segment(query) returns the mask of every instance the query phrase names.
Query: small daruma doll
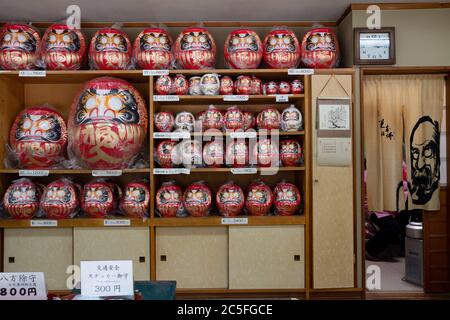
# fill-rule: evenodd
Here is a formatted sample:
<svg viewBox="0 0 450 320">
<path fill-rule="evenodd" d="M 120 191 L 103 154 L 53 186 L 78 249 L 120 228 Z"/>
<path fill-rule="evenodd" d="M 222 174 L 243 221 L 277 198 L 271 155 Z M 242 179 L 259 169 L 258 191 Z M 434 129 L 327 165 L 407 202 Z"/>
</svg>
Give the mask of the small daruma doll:
<svg viewBox="0 0 450 320">
<path fill-rule="evenodd" d="M 277 167 L 279 163 L 279 152 L 278 147 L 275 142 L 273 142 L 269 139 L 262 139 L 254 145 L 253 151 L 253 155 L 257 160 L 258 165 L 262 167 Z"/>
<path fill-rule="evenodd" d="M 175 162 L 182 165 L 186 168 L 194 168 L 200 166 L 202 163 L 202 149 L 201 142 L 196 140 L 184 140 L 178 144 L 175 149 L 175 154 L 176 158 Z"/>
<path fill-rule="evenodd" d="M 215 67 L 216 47 L 213 37 L 205 28 L 199 27 L 191 27 L 183 30 L 178 37 L 174 46 L 174 54 L 177 64 L 180 69 L 209 69 Z"/>
<path fill-rule="evenodd" d="M 273 30 L 267 34 L 263 42 L 264 48 L 263 58 L 266 64 L 271 68 L 294 68 L 298 66 L 300 59 L 300 46 L 298 40 L 293 31 L 282 28 Z"/>
<path fill-rule="evenodd" d="M 203 116 L 202 122 L 202 126 L 204 131 L 212 129 L 219 130 L 221 130 L 223 126 L 223 116 L 222 112 L 215 107 L 216 106 L 210 105 L 207 110 Z"/>
<path fill-rule="evenodd" d="M 81 196 L 81 207 L 84 212 L 89 216 L 93 218 L 102 218 L 106 216 L 112 212 L 116 207 L 121 196 L 121 192 L 120 188 L 116 185 L 100 179 L 84 184 Z"/>
<path fill-rule="evenodd" d="M 142 69 L 167 69 L 170 67 L 172 58 L 171 57 L 172 39 L 169 33 L 165 29 L 159 28 L 146 28 L 135 39 L 133 47 L 133 56 L 138 67 Z"/>
<path fill-rule="evenodd" d="M 66 125 L 60 113 L 49 107 L 45 106 L 35 106 L 23 110 L 16 118 L 10 132 L 10 144 L 14 153 L 18 160 L 20 168 L 30 169 L 49 168 L 53 167 L 61 160 L 65 153 L 67 142 L 67 130 Z"/>
<path fill-rule="evenodd" d="M 128 68 L 131 60 L 132 50 L 128 36 L 120 30 L 113 28 L 103 28 L 96 32 L 92 38 L 89 50 L 89 60 L 92 69 L 107 70 L 123 70 Z"/>
<path fill-rule="evenodd" d="M 236 94 L 247 95 L 251 94 L 252 88 L 251 83 L 252 85 L 252 79 L 251 77 L 242 75 L 243 76 L 238 76 L 234 84 L 234 92 L 235 90 Z"/>
<path fill-rule="evenodd" d="M 147 132 L 148 122 L 147 112 L 144 101 L 139 92 L 127 82 L 123 80 L 109 77 L 103 77 L 88 81 L 74 100 L 70 110 L 68 128 L 70 140 L 71 150 L 78 161 L 85 167 L 92 169 L 122 169 L 128 167 L 141 148 Z"/>
<path fill-rule="evenodd" d="M 183 195 L 183 205 L 185 209 L 190 216 L 197 217 L 202 217 L 207 216 L 211 207 L 212 201 L 212 195 L 211 191 L 205 183 L 201 182 L 197 182 L 188 186 Z"/>
<path fill-rule="evenodd" d="M 160 142 L 156 148 L 155 155 L 155 159 L 158 164 L 163 168 L 173 168 L 175 164 L 175 159 L 176 155 L 175 154 L 176 150 L 175 150 L 177 143 L 176 141 L 168 140 L 164 140 Z"/>
<path fill-rule="evenodd" d="M 226 114 L 225 112 L 224 121 L 224 125 L 225 129 L 230 130 L 235 130 L 242 129 L 244 124 L 244 116 L 240 109 L 236 106 L 234 106 L 228 108 Z"/>
<path fill-rule="evenodd" d="M 208 142 L 204 145 L 203 150 L 203 161 L 207 167 L 220 167 L 224 162 L 224 150 L 223 145 L 221 142 L 217 141 L 211 141 L 213 142 Z"/>
<path fill-rule="evenodd" d="M 246 199 L 245 206 L 247 210 L 249 215 L 260 216 L 266 215 L 270 213 L 270 210 L 273 203 L 273 195 L 271 189 L 264 182 L 260 181 L 255 181 L 249 185 Z"/>
<path fill-rule="evenodd" d="M 173 130 L 174 126 L 174 122 L 175 120 L 173 114 L 169 112 L 167 112 L 161 111 L 163 112 L 158 112 L 154 117 L 154 123 L 156 131 L 163 132 L 170 132 Z"/>
<path fill-rule="evenodd" d="M 41 199 L 40 206 L 46 217 L 50 219 L 65 219 L 73 217 L 78 208 L 79 202 L 78 197 L 79 191 L 79 187 L 69 180 L 64 178 L 61 178 L 47 185 Z"/>
<path fill-rule="evenodd" d="M 249 129 L 253 129 L 255 125 L 256 122 L 255 117 L 253 113 L 248 111 L 243 111 L 243 130 L 245 131 Z"/>
<path fill-rule="evenodd" d="M 216 74 L 206 74 L 201 77 L 200 86 L 201 84 L 201 90 L 202 94 L 207 95 L 218 95 L 220 91 L 220 83 L 219 76 Z"/>
<path fill-rule="evenodd" d="M 232 142 L 227 145 L 226 150 L 226 164 L 232 167 L 236 168 L 245 167 L 249 162 L 249 154 L 248 147 L 245 141 L 241 141 L 237 140 Z"/>
<path fill-rule="evenodd" d="M 274 199 L 275 213 L 281 216 L 288 216 L 293 215 L 299 212 L 301 201 L 301 196 L 299 191 L 297 187 L 291 183 L 283 182 L 279 182 L 275 187 L 273 191 Z"/>
<path fill-rule="evenodd" d="M 137 218 L 143 218 L 147 215 L 149 210 L 150 192 L 147 181 L 132 181 L 125 186 L 123 196 L 121 200 L 120 207 L 125 214 L 130 217 Z"/>
<path fill-rule="evenodd" d="M 53 24 L 45 32 L 42 40 L 41 57 L 47 70 L 75 70 L 80 69 L 84 59 L 86 51 L 86 47 L 85 38 L 79 29 L 71 29 L 65 24 Z"/>
<path fill-rule="evenodd" d="M 186 95 L 188 92 L 189 86 L 188 81 L 184 75 L 178 74 L 173 78 L 173 91 L 174 91 L 176 95 Z"/>
<path fill-rule="evenodd" d="M 195 122 L 195 118 L 193 114 L 189 112 L 179 112 L 175 117 L 175 131 L 186 131 L 193 132 L 194 130 Z"/>
<path fill-rule="evenodd" d="M 339 57 L 340 53 L 338 40 L 334 32 L 328 28 L 317 28 L 311 30 L 304 35 L 302 42 L 302 55 L 301 60 L 304 65 L 309 68 L 333 68 L 339 66 Z"/>
<path fill-rule="evenodd" d="M 34 69 L 34 65 L 38 59 L 41 40 L 38 32 L 33 28 L 24 24 L 5 24 L 0 32 L 0 68 L 6 70 L 19 70 Z"/>
<path fill-rule="evenodd" d="M 162 217 L 175 217 L 183 212 L 182 195 L 182 189 L 173 182 L 164 182 L 158 190 L 156 194 L 156 210 L 158 214 Z"/>
<path fill-rule="evenodd" d="M 226 217 L 231 216 L 236 216 L 240 214 L 243 208 L 245 203 L 244 198 L 244 193 L 242 189 L 237 185 L 233 182 L 228 182 L 221 186 L 218 190 L 216 196 L 216 200 L 217 206 L 221 215 Z"/>
<path fill-rule="evenodd" d="M 167 75 L 162 75 L 156 80 L 155 87 L 156 93 L 159 95 L 167 95 L 173 92 L 174 84 L 173 86 L 173 81 L 171 77 Z"/>
<path fill-rule="evenodd" d="M 296 166 L 300 164 L 302 157 L 302 149 L 299 142 L 296 140 L 292 139 L 289 139 L 281 141 L 280 146 L 280 159 L 284 167 L 285 166 Z"/>
<path fill-rule="evenodd" d="M 263 51 L 261 40 L 255 31 L 248 29 L 238 29 L 229 33 L 224 46 L 224 54 L 226 63 L 233 69 L 253 69 L 258 68 L 262 59 Z"/>
<path fill-rule="evenodd" d="M 41 187 L 30 180 L 25 178 L 23 178 L 13 182 L 8 188 L 5 193 L 3 200 L 5 211 L 9 213 L 12 218 L 17 219 L 30 219 L 34 217 L 37 212 L 39 208 L 39 199 L 42 192 Z"/>
<path fill-rule="evenodd" d="M 272 130 L 279 129 L 280 125 L 280 120 L 281 116 L 278 110 L 273 108 L 267 108 L 259 113 L 257 117 L 257 126 L 259 130 L 268 130 L 268 131 Z"/>
<path fill-rule="evenodd" d="M 293 105 L 291 105 L 291 106 L 283 110 L 281 116 L 281 127 L 282 131 L 296 131 L 302 128 L 303 124 L 303 118 L 301 113 L 299 109 L 298 109 Z"/>
<path fill-rule="evenodd" d="M 223 95 L 232 95 L 234 90 L 234 86 L 233 81 L 230 76 L 223 76 L 220 81 L 220 94 Z"/>
</svg>

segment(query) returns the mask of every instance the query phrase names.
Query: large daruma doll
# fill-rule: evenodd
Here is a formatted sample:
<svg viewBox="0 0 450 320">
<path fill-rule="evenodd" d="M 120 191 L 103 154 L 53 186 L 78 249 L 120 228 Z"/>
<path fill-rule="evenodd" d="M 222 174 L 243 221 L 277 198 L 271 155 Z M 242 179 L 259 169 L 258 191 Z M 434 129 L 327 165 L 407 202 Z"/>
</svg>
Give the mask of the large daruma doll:
<svg viewBox="0 0 450 320">
<path fill-rule="evenodd" d="M 298 66 L 300 59 L 300 45 L 293 31 L 283 28 L 279 28 L 273 30 L 267 34 L 263 42 L 264 48 L 263 58 L 265 63 L 271 68 L 294 68 Z"/>
<path fill-rule="evenodd" d="M 248 29 L 238 29 L 229 33 L 224 46 L 224 52 L 225 60 L 231 69 L 254 69 L 258 67 L 262 59 L 263 51 L 261 40 L 255 31 Z"/>
<path fill-rule="evenodd" d="M 146 28 L 137 37 L 134 42 L 133 49 L 133 56 L 139 68 L 144 69 L 168 69 L 171 64 L 171 55 L 172 39 L 169 33 L 165 29 L 159 28 Z"/>
<path fill-rule="evenodd" d="M 131 60 L 132 50 L 128 36 L 120 30 L 113 28 L 103 28 L 95 33 L 91 40 L 89 51 L 89 60 L 92 69 L 107 70 L 122 70 L 128 68 Z"/>
<path fill-rule="evenodd" d="M 67 143 L 67 130 L 66 125 L 60 113 L 49 107 L 45 106 L 35 106 L 23 110 L 16 118 L 12 126 L 10 133 L 10 144 L 15 155 L 18 160 L 20 168 L 31 169 L 49 168 L 53 167 L 61 160 L 64 155 Z"/>
<path fill-rule="evenodd" d="M 174 54 L 178 68 L 183 69 L 206 69 L 213 68 L 215 64 L 216 50 L 216 46 L 212 36 L 207 29 L 200 27 L 191 27 L 183 30 L 178 37 L 174 46 Z"/>
<path fill-rule="evenodd" d="M 333 68 L 338 66 L 340 53 L 338 40 L 334 32 L 328 28 L 317 28 L 311 30 L 304 35 L 302 42 L 302 56 L 301 60 L 304 65 L 309 68 Z"/>
<path fill-rule="evenodd" d="M 20 70 L 33 69 L 36 61 L 39 55 L 39 49 L 41 40 L 38 32 L 33 28 L 24 24 L 5 24 L 0 32 L 0 69 L 9 70 Z"/>
<path fill-rule="evenodd" d="M 103 77 L 88 81 L 74 100 L 71 107 L 68 124 L 70 150 L 82 166 L 92 169 L 120 169 L 128 167 L 141 148 L 147 132 L 148 118 L 144 101 L 138 91 L 126 81 L 109 77 Z"/>
<path fill-rule="evenodd" d="M 66 24 L 52 24 L 45 32 L 42 40 L 41 57 L 45 65 L 46 69 L 53 70 L 73 70 L 80 69 L 82 63 L 86 52 L 85 38 L 79 29 L 70 29 Z"/>
</svg>

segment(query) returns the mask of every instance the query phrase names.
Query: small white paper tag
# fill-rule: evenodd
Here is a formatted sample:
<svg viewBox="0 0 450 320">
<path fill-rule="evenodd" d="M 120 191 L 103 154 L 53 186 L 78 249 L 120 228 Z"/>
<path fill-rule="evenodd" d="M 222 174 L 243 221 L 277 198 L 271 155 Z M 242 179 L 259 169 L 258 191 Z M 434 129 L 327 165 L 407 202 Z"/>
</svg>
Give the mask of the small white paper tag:
<svg viewBox="0 0 450 320">
<path fill-rule="evenodd" d="M 275 98 L 276 102 L 289 102 L 289 95 L 285 94 L 278 94 L 274 96 L 276 97 Z"/>
<path fill-rule="evenodd" d="M 187 131 L 184 131 L 180 132 L 154 132 L 153 137 L 155 139 L 189 139 L 190 137 L 190 133 Z"/>
<path fill-rule="evenodd" d="M 30 176 L 34 177 L 49 176 L 49 170 L 19 170 L 19 176 Z"/>
<path fill-rule="evenodd" d="M 46 77 L 46 70 L 20 70 L 19 73 L 19 77 Z"/>
<path fill-rule="evenodd" d="M 81 277 L 81 295 L 84 297 L 96 297 L 119 296 L 127 296 L 134 297 L 133 274 L 133 264 L 131 260 L 114 260 L 110 261 L 80 261 Z"/>
<path fill-rule="evenodd" d="M 249 95 L 224 95 L 223 97 L 223 101 L 248 101 L 249 99 Z"/>
<path fill-rule="evenodd" d="M 288 69 L 288 75 L 313 75 L 314 73 L 314 69 L 304 69 L 294 68 L 292 69 Z"/>
<path fill-rule="evenodd" d="M 232 168 L 231 171 L 234 174 L 256 174 L 257 172 L 257 168 Z"/>
<path fill-rule="evenodd" d="M 248 224 L 248 218 L 222 218 L 221 220 L 221 224 L 224 225 L 244 225 Z"/>
<path fill-rule="evenodd" d="M 147 70 L 142 70 L 143 77 L 144 76 L 158 76 L 167 75 L 169 74 L 169 70 L 153 70 L 145 69 Z"/>
<path fill-rule="evenodd" d="M 0 273 L 0 300 L 48 300 L 44 272 L 17 272 L 15 273 Z"/>
<path fill-rule="evenodd" d="M 188 168 L 167 168 L 169 169 L 163 168 L 154 168 L 153 173 L 153 174 L 158 175 L 167 175 L 186 174 L 190 174 L 190 169 Z"/>
<path fill-rule="evenodd" d="M 165 102 L 174 101 L 179 101 L 179 96 L 177 95 L 154 95 L 153 97 L 153 101 Z"/>
<path fill-rule="evenodd" d="M 255 138 L 257 137 L 257 133 L 254 131 L 250 131 L 252 132 L 230 132 L 230 138 L 235 139 L 242 139 L 251 138 Z"/>
<path fill-rule="evenodd" d="M 30 222 L 30 226 L 33 227 L 57 227 L 58 225 L 58 221 L 56 220 L 31 220 Z"/>
<path fill-rule="evenodd" d="M 104 226 L 130 226 L 131 224 L 131 220 L 129 219 L 104 219 Z"/>
<path fill-rule="evenodd" d="M 102 177 L 117 176 L 121 176 L 122 174 L 122 170 L 92 170 L 92 176 L 97 177 Z"/>
</svg>

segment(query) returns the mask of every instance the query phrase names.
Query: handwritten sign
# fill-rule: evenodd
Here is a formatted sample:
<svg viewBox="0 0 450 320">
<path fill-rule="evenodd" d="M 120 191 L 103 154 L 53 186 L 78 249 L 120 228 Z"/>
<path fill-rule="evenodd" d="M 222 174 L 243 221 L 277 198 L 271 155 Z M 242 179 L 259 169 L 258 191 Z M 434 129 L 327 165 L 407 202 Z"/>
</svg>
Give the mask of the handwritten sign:
<svg viewBox="0 0 450 320">
<path fill-rule="evenodd" d="M 47 300 L 47 293 L 44 274 L 43 272 L 23 272 L 21 273 L 0 273 L 0 300 Z"/>
</svg>

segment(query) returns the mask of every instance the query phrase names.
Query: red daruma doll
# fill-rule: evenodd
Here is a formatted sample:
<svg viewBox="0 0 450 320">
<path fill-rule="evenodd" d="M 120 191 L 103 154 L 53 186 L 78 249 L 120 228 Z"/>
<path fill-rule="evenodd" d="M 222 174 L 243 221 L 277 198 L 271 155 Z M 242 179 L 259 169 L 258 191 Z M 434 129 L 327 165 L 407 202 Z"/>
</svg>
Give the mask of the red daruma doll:
<svg viewBox="0 0 450 320">
<path fill-rule="evenodd" d="M 299 142 L 296 140 L 292 139 L 289 139 L 281 141 L 280 146 L 280 159 L 284 167 L 285 166 L 296 166 L 300 164 L 302 157 L 302 149 Z"/>
<path fill-rule="evenodd" d="M 264 182 L 260 181 L 255 181 L 249 185 L 245 205 L 249 215 L 260 216 L 269 214 L 271 207 L 273 203 L 273 195 L 271 189 Z"/>
<path fill-rule="evenodd" d="M 224 150 L 223 145 L 221 142 L 217 141 L 211 141 L 213 142 L 208 142 L 204 145 L 203 150 L 203 161 L 207 167 L 220 167 L 224 162 Z"/>
<path fill-rule="evenodd" d="M 38 184 L 34 184 L 30 179 L 23 178 L 13 182 L 8 188 L 5 193 L 3 199 L 5 211 L 9 213 L 12 218 L 17 219 L 30 219 L 34 217 L 37 212 L 39 208 L 39 198 L 42 193 L 42 189 Z"/>
<path fill-rule="evenodd" d="M 148 124 L 147 112 L 144 101 L 138 91 L 126 81 L 109 77 L 103 77 L 88 81 L 74 100 L 70 110 L 68 128 L 72 153 L 83 166 L 92 169 L 120 169 L 128 167 L 141 148 L 147 132 Z"/>
<path fill-rule="evenodd" d="M 301 60 L 304 65 L 309 68 L 336 68 L 339 64 L 339 57 L 340 53 L 338 40 L 334 32 L 328 28 L 317 28 L 311 30 L 304 35 L 302 42 L 302 55 Z"/>
<path fill-rule="evenodd" d="M 158 214 L 162 217 L 174 217 L 182 213 L 183 209 L 182 198 L 182 192 L 180 187 L 173 182 L 164 182 L 158 190 L 156 194 L 156 210 Z"/>
<path fill-rule="evenodd" d="M 30 169 L 49 168 L 54 167 L 64 156 L 67 143 L 67 130 L 66 125 L 60 113 L 49 107 L 45 106 L 35 106 L 23 110 L 16 118 L 10 132 L 10 144 L 16 157 L 18 158 L 20 168 Z"/>
<path fill-rule="evenodd" d="M 275 213 L 281 216 L 288 216 L 293 215 L 299 212 L 301 201 L 301 196 L 299 191 L 297 187 L 291 183 L 283 182 L 279 182 L 275 187 L 273 191 L 274 199 Z"/>
<path fill-rule="evenodd" d="M 86 45 L 84 36 L 79 29 L 70 29 L 66 24 L 53 24 L 46 30 L 42 40 L 41 57 L 45 65 L 45 68 L 49 70 L 75 70 L 80 69 L 86 53 Z"/>
<path fill-rule="evenodd" d="M 172 40 L 170 34 L 165 30 L 161 28 L 146 28 L 135 39 L 133 47 L 133 56 L 138 67 L 142 69 L 169 69 L 172 60 L 171 57 Z"/>
<path fill-rule="evenodd" d="M 213 37 L 205 28 L 199 27 L 191 27 L 183 30 L 178 37 L 174 46 L 174 54 L 178 68 L 183 69 L 208 69 L 213 68 L 215 64 L 216 46 Z"/>
<path fill-rule="evenodd" d="M 123 196 L 121 200 L 120 206 L 123 211 L 127 216 L 135 218 L 141 218 L 145 217 L 148 212 L 149 206 L 150 195 L 150 191 L 148 185 L 145 181 L 133 181 L 135 182 L 130 182 L 125 186 Z"/>
<path fill-rule="evenodd" d="M 78 198 L 79 190 L 79 186 L 76 185 L 71 181 L 65 178 L 61 178 L 51 183 L 46 187 L 40 202 L 41 208 L 47 218 L 52 219 L 67 219 L 74 216 L 78 208 L 79 202 Z"/>
<path fill-rule="evenodd" d="M 262 59 L 262 54 L 263 50 L 261 41 L 257 33 L 249 29 L 238 29 L 229 33 L 224 46 L 224 54 L 226 63 L 233 69 L 254 69 L 258 67 Z"/>
<path fill-rule="evenodd" d="M 277 28 L 267 34 L 263 42 L 264 49 L 263 58 L 266 64 L 271 68 L 277 69 L 286 68 L 294 68 L 298 66 L 300 59 L 300 45 L 293 31 L 283 28 Z"/>
<path fill-rule="evenodd" d="M 207 216 L 211 207 L 212 201 L 212 194 L 210 189 L 202 182 L 197 182 L 188 186 L 183 195 L 183 206 L 190 216 L 197 217 L 202 217 Z"/>
<path fill-rule="evenodd" d="M 39 49 L 41 44 L 41 40 L 38 32 L 33 28 L 24 24 L 5 24 L 0 32 L 0 68 L 6 70 L 19 70 L 34 69 L 34 65 L 39 55 Z"/>
<path fill-rule="evenodd" d="M 216 196 L 216 200 L 217 206 L 221 215 L 226 217 L 231 216 L 236 216 L 240 214 L 244 206 L 244 194 L 242 189 L 237 185 L 233 182 L 228 182 L 220 187 L 217 192 Z"/>
<path fill-rule="evenodd" d="M 163 140 L 157 145 L 155 153 L 155 158 L 158 164 L 163 168 L 172 168 L 175 166 L 174 161 L 176 156 L 175 155 L 177 142 L 176 141 L 168 140 Z"/>
<path fill-rule="evenodd" d="M 129 67 L 131 59 L 131 45 L 128 36 L 120 30 L 113 28 L 103 28 L 96 32 L 92 38 L 89 50 L 89 58 L 91 69 L 108 70 L 123 70 Z"/>
<path fill-rule="evenodd" d="M 118 185 L 99 179 L 98 180 L 94 180 L 84 185 L 81 197 L 81 207 L 84 212 L 89 216 L 93 218 L 102 218 L 106 216 L 112 212 L 116 207 L 120 198 L 122 193 Z"/>
</svg>

